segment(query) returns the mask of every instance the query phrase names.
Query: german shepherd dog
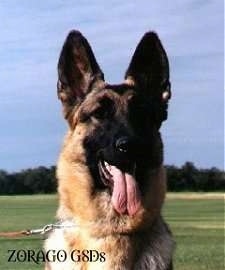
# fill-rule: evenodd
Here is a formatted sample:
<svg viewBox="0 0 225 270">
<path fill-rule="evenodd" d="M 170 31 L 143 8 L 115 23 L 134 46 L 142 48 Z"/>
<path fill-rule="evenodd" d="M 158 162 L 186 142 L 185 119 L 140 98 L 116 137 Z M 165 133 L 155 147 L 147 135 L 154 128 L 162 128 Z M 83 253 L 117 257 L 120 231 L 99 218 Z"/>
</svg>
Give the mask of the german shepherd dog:
<svg viewBox="0 0 225 270">
<path fill-rule="evenodd" d="M 164 201 L 166 189 L 166 177 L 163 165 L 163 146 L 159 130 L 163 121 L 167 119 L 167 109 L 170 96 L 169 65 L 166 53 L 156 33 L 152 32 L 147 32 L 138 44 L 125 75 L 125 81 L 120 84 L 110 84 L 104 81 L 104 75 L 97 62 L 87 39 L 78 31 L 73 30 L 68 35 L 62 49 L 58 63 L 58 96 L 62 103 L 64 115 L 69 127 L 58 162 L 57 170 L 59 201 L 57 217 L 60 221 L 60 228 L 56 228 L 49 236 L 45 244 L 45 251 L 56 250 L 64 255 L 64 260 L 49 261 L 46 265 L 46 269 L 57 270 L 61 269 L 70 270 L 74 269 L 91 270 L 98 269 L 113 270 L 141 270 L 145 269 L 156 270 L 172 270 L 172 258 L 174 243 L 170 231 L 161 216 L 161 209 Z"/>
</svg>

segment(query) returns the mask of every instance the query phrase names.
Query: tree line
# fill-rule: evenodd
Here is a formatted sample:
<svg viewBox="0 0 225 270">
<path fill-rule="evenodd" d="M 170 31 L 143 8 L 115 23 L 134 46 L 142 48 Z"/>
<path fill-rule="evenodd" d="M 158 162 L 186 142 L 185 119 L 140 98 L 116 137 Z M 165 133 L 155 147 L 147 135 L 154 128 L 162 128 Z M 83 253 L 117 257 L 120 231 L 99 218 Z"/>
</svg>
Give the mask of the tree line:
<svg viewBox="0 0 225 270">
<path fill-rule="evenodd" d="M 167 166 L 167 176 L 168 180 L 167 185 L 169 191 L 206 191 L 204 192 L 211 191 L 225 191 L 225 172 L 215 167 L 208 169 L 200 169 L 196 168 L 192 162 L 187 162 L 181 167 L 171 166 Z"/>
<path fill-rule="evenodd" d="M 0 195 L 38 194 L 49 193 L 55 193 L 57 188 L 57 181 L 55 175 L 55 165 L 48 168 L 42 166 L 35 168 L 31 169 L 31 168 L 17 172 L 10 173 L 0 169 Z M 225 172 L 217 168 L 213 167 L 209 169 L 200 169 L 196 168 L 192 162 L 186 162 L 183 166 L 179 167 L 175 166 L 166 166 L 167 170 L 168 186 L 168 191 L 225 191 Z"/>
<path fill-rule="evenodd" d="M 0 170 L 0 195 L 29 194 L 48 193 L 52 193 L 56 192 L 56 187 L 55 166 L 52 166 L 49 168 L 42 166 L 35 168 L 31 168 L 17 172 L 13 173 L 9 173 L 3 170 Z"/>
</svg>

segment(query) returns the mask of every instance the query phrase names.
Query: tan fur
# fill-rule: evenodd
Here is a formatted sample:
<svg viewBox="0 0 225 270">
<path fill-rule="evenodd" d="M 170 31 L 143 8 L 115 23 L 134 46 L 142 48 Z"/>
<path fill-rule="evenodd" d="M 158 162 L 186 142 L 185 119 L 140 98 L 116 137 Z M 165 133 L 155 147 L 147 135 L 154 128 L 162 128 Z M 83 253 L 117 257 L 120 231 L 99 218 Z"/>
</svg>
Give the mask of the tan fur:
<svg viewBox="0 0 225 270">
<path fill-rule="evenodd" d="M 142 201 L 142 206 L 138 213 L 132 219 L 128 216 L 121 217 L 113 210 L 111 202 L 111 198 L 107 191 L 103 192 L 96 192 L 91 184 L 92 182 L 88 169 L 84 164 L 83 148 L 81 146 L 82 139 L 86 131 L 84 126 L 80 125 L 75 128 L 75 133 L 69 132 L 65 140 L 64 147 L 59 159 L 57 174 L 60 180 L 59 184 L 60 206 L 58 210 L 57 217 L 62 220 L 75 219 L 76 224 L 76 228 L 55 231 L 46 243 L 46 250 L 53 249 L 59 246 L 70 254 L 70 251 L 77 249 L 81 250 L 86 249 L 93 249 L 106 252 L 106 262 L 91 263 L 83 265 L 79 263 L 75 265 L 66 261 L 66 268 L 59 263 L 51 269 L 57 270 L 62 269 L 72 270 L 73 269 L 133 269 L 134 265 L 138 265 L 136 269 L 145 269 L 134 261 L 135 256 L 139 257 L 139 261 L 142 256 L 147 258 L 151 254 L 135 255 L 140 250 L 145 249 L 145 239 L 151 238 L 152 232 L 151 226 L 160 214 L 161 207 L 165 197 L 166 185 L 165 171 L 163 167 L 149 173 L 149 184 L 147 195 Z M 163 249 L 163 242 L 168 242 L 171 249 L 167 252 L 170 254 L 172 249 L 172 241 L 168 235 L 162 233 L 160 237 L 165 238 L 160 244 L 159 248 Z M 139 231 L 143 234 L 144 230 L 144 242 L 140 242 Z M 133 232 L 137 232 L 136 236 L 128 234 Z M 74 159 L 74 150 L 76 153 L 76 159 Z M 163 226 L 161 225 L 163 233 Z"/>
<path fill-rule="evenodd" d="M 65 229 L 64 232 L 56 230 L 46 243 L 46 250 L 60 246 L 60 249 L 64 249 L 69 253 L 75 249 L 93 249 L 106 252 L 106 262 L 84 263 L 78 263 L 66 262 L 66 268 L 62 268 L 62 263 L 55 264 L 51 269 L 57 270 L 62 269 L 72 270 L 73 269 L 108 269 L 133 269 L 135 265 L 139 265 L 134 269 L 148 269 L 141 266 L 134 259 L 136 255 L 139 259 L 143 256 L 147 257 L 153 254 L 136 254 L 140 250 L 147 248 L 145 242 L 140 242 L 139 233 L 144 235 L 144 239 L 151 238 L 153 222 L 159 217 L 162 205 L 165 197 L 166 187 L 166 178 L 165 171 L 163 167 L 148 173 L 146 183 L 150 183 L 146 186 L 146 195 L 142 200 L 142 206 L 136 215 L 132 218 L 127 215 L 121 216 L 116 213 L 111 204 L 111 197 L 107 190 L 99 192 L 94 189 L 93 181 L 86 163 L 84 151 L 82 143 L 87 134 L 91 132 L 91 127 L 86 124 L 80 123 L 74 126 L 74 130 L 70 129 L 65 139 L 63 147 L 58 163 L 57 176 L 59 180 L 59 184 L 58 188 L 60 205 L 57 214 L 57 218 L 61 220 L 75 220 L 77 228 L 71 229 Z M 160 248 L 163 249 L 163 241 L 168 242 L 171 249 L 167 252 L 170 254 L 172 250 L 172 241 L 167 234 L 159 236 L 165 238 L 160 243 Z M 83 106 L 93 106 L 92 95 Z M 74 113 L 74 124 L 79 114 L 79 109 Z M 133 235 L 134 231 L 137 235 Z M 117 268 L 113 268 L 116 264 Z M 163 232 L 163 226 L 161 225 Z"/>
<path fill-rule="evenodd" d="M 88 192 L 84 193 L 80 192 L 73 196 L 73 190 L 78 190 L 76 184 L 64 189 L 59 188 L 61 201 L 61 207 L 58 212 L 58 218 L 71 219 L 74 210 L 76 213 L 76 227 L 62 230 L 55 230 L 46 243 L 46 250 L 57 248 L 65 250 L 70 254 L 72 250 L 94 249 L 100 251 L 104 251 L 106 255 L 106 262 L 79 263 L 75 264 L 67 260 L 65 263 L 59 263 L 53 264 L 54 268 L 48 268 L 53 270 L 64 269 L 70 270 L 75 269 L 132 269 L 146 269 L 144 261 L 149 261 L 152 265 L 156 264 L 154 257 L 160 257 L 161 252 L 169 261 L 173 246 L 173 242 L 161 223 L 161 220 L 155 224 L 151 225 L 159 213 L 164 196 L 164 191 L 161 187 L 162 183 L 165 189 L 165 173 L 163 167 L 152 175 L 152 190 L 149 194 L 148 198 L 145 198 L 146 209 L 142 208 L 134 219 L 126 217 L 122 220 L 117 215 L 112 208 L 110 204 L 110 196 L 106 193 L 92 195 L 94 196 L 92 202 L 82 204 L 88 197 Z M 154 230 L 160 231 L 160 239 L 154 241 L 149 249 L 152 249 L 152 253 L 146 252 L 138 253 L 144 249 L 147 249 L 149 244 L 146 240 L 157 235 Z M 71 210 L 71 201 L 65 199 L 69 189 L 69 198 L 77 198 L 72 200 L 75 208 Z M 70 185 L 73 181 L 76 182 L 73 175 L 70 175 Z M 154 193 L 158 191 L 160 195 L 155 199 Z M 128 234 L 134 231 L 138 231 L 136 235 Z M 154 269 L 165 269 L 158 266 Z M 78 172 L 77 177 L 80 176 Z M 78 181 L 86 179 L 83 178 Z"/>
<path fill-rule="evenodd" d="M 119 215 L 113 207 L 112 198 L 109 187 L 98 189 L 91 173 L 85 151 L 84 142 L 85 138 L 89 138 L 99 130 L 101 118 L 91 116 L 99 107 L 102 100 L 107 99 L 114 103 L 113 121 L 132 131 L 129 121 L 129 105 L 136 93 L 135 87 L 135 81 L 132 76 L 127 76 L 124 86 L 132 86 L 124 89 L 127 90 L 122 94 L 110 89 L 110 85 L 106 84 L 103 79 L 103 75 L 92 58 L 89 64 L 87 52 L 91 50 L 82 36 L 76 30 L 69 35 L 61 54 L 58 67 L 59 74 L 58 95 L 62 102 L 65 117 L 69 124 L 69 130 L 65 138 L 61 153 L 58 161 L 57 172 L 59 200 L 59 206 L 56 217 L 61 221 L 62 226 L 52 231 L 45 243 L 45 251 L 53 250 L 58 251 L 62 250 L 66 252 L 68 258 L 63 262 L 46 262 L 46 270 L 97 270 L 101 269 L 110 270 L 172 270 L 171 262 L 174 244 L 170 233 L 161 216 L 161 209 L 165 198 L 166 188 L 166 174 L 160 160 L 155 169 L 145 169 L 141 176 L 144 187 L 141 194 L 140 206 L 133 216 L 124 213 Z M 105 261 L 89 262 L 82 261 L 74 263 L 71 259 L 71 253 L 76 250 L 94 250 L 105 254 Z M 160 156 L 162 149 L 160 140 L 155 139 L 154 143 Z M 74 63 L 69 66 L 71 70 L 64 72 L 65 66 L 65 59 Z M 89 121 L 81 120 L 85 115 L 89 115 Z M 66 53 L 70 48 L 70 58 Z M 67 226 L 68 222 L 73 226 Z M 69 75 L 69 71 L 74 72 Z"/>
</svg>

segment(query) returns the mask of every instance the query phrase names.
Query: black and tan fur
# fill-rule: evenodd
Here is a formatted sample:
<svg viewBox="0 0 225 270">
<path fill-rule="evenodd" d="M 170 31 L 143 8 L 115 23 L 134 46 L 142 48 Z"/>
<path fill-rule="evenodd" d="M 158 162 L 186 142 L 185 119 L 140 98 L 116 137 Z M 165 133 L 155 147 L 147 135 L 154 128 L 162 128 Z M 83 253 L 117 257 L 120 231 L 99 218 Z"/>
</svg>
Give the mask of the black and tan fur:
<svg viewBox="0 0 225 270">
<path fill-rule="evenodd" d="M 48 263 L 45 269 L 52 270 L 64 269 L 69 270 L 75 269 L 90 270 L 96 269 L 141 270 L 145 269 L 158 270 L 172 270 L 172 256 L 174 244 L 170 231 L 161 216 L 161 209 L 164 201 L 166 189 L 166 178 L 163 166 L 163 146 L 159 130 L 163 121 L 167 119 L 167 107 L 170 96 L 169 67 L 167 56 L 157 35 L 153 32 L 146 33 L 138 45 L 125 75 L 123 84 L 113 85 L 104 82 L 104 76 L 85 37 L 79 31 L 71 31 L 68 36 L 63 46 L 58 64 L 58 96 L 62 102 L 64 115 L 69 125 L 69 129 L 65 139 L 59 159 L 57 168 L 59 203 L 57 218 L 63 222 L 69 221 L 75 224 L 70 228 L 66 227 L 51 233 L 45 244 L 45 250 L 54 249 L 65 250 L 69 253 L 74 249 L 92 249 L 105 252 L 106 256 L 106 262 L 82 262 Z M 111 199 L 114 184 L 103 181 L 99 168 L 100 159 L 116 167 L 121 172 L 133 174 L 140 193 L 140 205 L 135 213 L 131 215 L 126 212 L 120 213 L 114 209 Z"/>
</svg>

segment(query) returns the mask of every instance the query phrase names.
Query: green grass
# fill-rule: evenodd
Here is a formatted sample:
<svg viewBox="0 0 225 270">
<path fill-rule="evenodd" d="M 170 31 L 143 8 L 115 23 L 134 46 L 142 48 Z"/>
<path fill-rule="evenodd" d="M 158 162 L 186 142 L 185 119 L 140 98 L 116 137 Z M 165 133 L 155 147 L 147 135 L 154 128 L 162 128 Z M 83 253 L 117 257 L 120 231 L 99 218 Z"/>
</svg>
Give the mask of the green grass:
<svg viewBox="0 0 225 270">
<path fill-rule="evenodd" d="M 208 196 L 189 193 L 180 193 L 178 194 L 169 194 L 164 207 L 163 213 L 173 232 L 177 245 L 174 260 L 176 270 L 224 270 L 224 198 L 222 193 L 215 196 Z M 45 224 L 53 222 L 57 204 L 57 200 L 55 195 L 34 195 L 32 196 L 0 196 L 0 214 L 1 218 L 0 231 L 11 231 L 22 230 L 28 228 L 38 228 Z M 43 269 L 43 264 L 37 265 L 31 262 L 22 263 L 11 263 L 7 262 L 9 249 L 32 249 L 41 250 L 43 242 L 43 236 L 33 236 L 31 237 L 16 238 L 10 239 L 4 238 L 0 238 L 0 269 L 9 270 L 24 270 Z"/>
<path fill-rule="evenodd" d="M 5 231 L 17 231 L 27 229 L 41 228 L 43 225 L 54 222 L 54 218 L 56 210 L 57 204 L 56 195 L 33 195 L 31 196 L 0 196 L 0 215 L 1 219 L 0 228 L 0 232 Z M 16 238 L 10 239 L 4 238 L 0 238 L 0 269 L 9 270 L 23 270 L 44 269 L 43 264 L 38 265 L 32 262 L 11 263 L 7 261 L 9 255 L 7 251 L 11 249 L 15 249 L 18 250 L 22 249 L 29 250 L 41 250 L 43 243 L 43 236 L 29 236 L 31 237 Z"/>
<path fill-rule="evenodd" d="M 224 198 L 223 194 L 214 198 L 209 196 L 208 198 L 203 195 L 198 196 L 193 200 L 193 194 L 188 194 L 181 199 L 176 198 L 179 194 L 176 195 L 170 194 L 164 209 L 164 215 L 172 230 L 176 240 L 177 246 L 175 256 L 175 269 L 182 270 L 220 270 L 224 269 Z"/>
</svg>

